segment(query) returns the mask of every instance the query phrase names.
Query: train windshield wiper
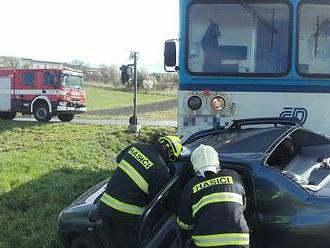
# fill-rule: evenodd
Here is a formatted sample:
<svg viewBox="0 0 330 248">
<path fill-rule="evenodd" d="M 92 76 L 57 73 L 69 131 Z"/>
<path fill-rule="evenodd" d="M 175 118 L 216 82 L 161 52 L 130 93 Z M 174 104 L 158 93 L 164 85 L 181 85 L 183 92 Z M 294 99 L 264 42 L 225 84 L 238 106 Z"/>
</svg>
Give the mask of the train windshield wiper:
<svg viewBox="0 0 330 248">
<path fill-rule="evenodd" d="M 278 33 L 278 30 L 275 28 L 274 23 L 272 23 L 258 12 L 257 10 L 252 7 L 244 0 L 239 0 L 243 8 L 251 14 L 251 16 L 257 20 L 261 23 L 268 29 L 274 34 Z"/>
<path fill-rule="evenodd" d="M 316 58 L 317 54 L 318 44 L 318 40 L 321 33 L 327 28 L 330 23 L 330 17 L 326 18 L 322 23 L 320 26 L 319 22 L 320 24 L 320 18 L 318 15 L 317 18 L 316 30 L 311 36 L 311 38 L 314 38 L 315 40 L 314 57 Z"/>
</svg>

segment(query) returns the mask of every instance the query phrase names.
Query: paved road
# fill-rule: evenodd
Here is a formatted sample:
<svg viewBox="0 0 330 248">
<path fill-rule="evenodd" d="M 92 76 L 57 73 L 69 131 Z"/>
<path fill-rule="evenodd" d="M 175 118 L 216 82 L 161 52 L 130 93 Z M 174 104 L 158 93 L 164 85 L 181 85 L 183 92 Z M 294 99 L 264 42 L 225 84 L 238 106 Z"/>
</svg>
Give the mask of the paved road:
<svg viewBox="0 0 330 248">
<path fill-rule="evenodd" d="M 82 119 L 76 118 L 78 119 L 74 119 L 71 123 L 82 124 L 87 124 L 106 125 L 128 125 L 128 119 L 126 120 L 104 120 L 86 119 Z M 160 121 L 154 120 L 139 120 L 139 123 L 143 126 L 151 126 L 172 127 L 177 127 L 177 121 L 165 120 L 158 120 Z M 37 121 L 33 118 L 17 118 L 14 120 L 21 121 Z M 53 118 L 50 122 L 54 123 L 61 122 L 61 121 L 56 118 Z"/>
</svg>

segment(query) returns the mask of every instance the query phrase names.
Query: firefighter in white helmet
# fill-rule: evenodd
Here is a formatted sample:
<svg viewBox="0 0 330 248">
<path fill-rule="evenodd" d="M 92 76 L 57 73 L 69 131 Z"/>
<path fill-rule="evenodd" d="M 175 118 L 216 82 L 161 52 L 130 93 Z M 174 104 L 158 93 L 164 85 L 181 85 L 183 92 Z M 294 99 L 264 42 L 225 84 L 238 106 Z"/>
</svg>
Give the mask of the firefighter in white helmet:
<svg viewBox="0 0 330 248">
<path fill-rule="evenodd" d="M 185 236 L 191 235 L 193 243 L 197 247 L 224 247 L 228 248 L 249 247 L 249 230 L 245 219 L 243 213 L 245 206 L 245 193 L 241 176 L 234 171 L 226 169 L 221 169 L 217 151 L 212 146 L 200 145 L 191 153 L 191 161 L 196 175 L 185 187 L 182 194 L 178 211 L 177 223 L 182 230 Z"/>
</svg>

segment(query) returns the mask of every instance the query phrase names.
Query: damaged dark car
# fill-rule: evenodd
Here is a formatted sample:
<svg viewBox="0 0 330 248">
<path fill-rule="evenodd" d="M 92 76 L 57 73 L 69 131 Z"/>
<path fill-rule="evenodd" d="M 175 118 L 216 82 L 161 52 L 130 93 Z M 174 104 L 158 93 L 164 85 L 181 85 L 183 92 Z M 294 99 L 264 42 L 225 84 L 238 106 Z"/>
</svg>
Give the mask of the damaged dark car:
<svg viewBox="0 0 330 248">
<path fill-rule="evenodd" d="M 245 215 L 251 231 L 251 247 L 257 248 L 322 247 L 330 247 L 330 237 L 328 233 L 330 226 L 330 138 L 303 128 L 299 121 L 292 119 L 270 118 L 251 119 L 237 120 L 227 129 L 221 128 L 202 131 L 189 137 L 184 144 L 185 149 L 180 159 L 170 165 L 172 176 L 171 180 L 148 206 L 140 219 L 139 226 L 135 234 L 135 247 L 189 247 L 190 240 L 184 240 L 176 223 L 176 214 L 181 192 L 185 185 L 194 176 L 190 160 L 190 152 L 200 144 L 212 145 L 219 153 L 222 168 L 228 168 L 236 171 L 242 175 L 247 193 L 247 206 Z M 95 186 L 62 211 L 59 218 L 58 229 L 60 239 L 66 247 L 79 248 L 107 247 L 108 239 L 102 227 L 102 219 L 93 214 L 108 181 L 103 181 Z"/>
</svg>

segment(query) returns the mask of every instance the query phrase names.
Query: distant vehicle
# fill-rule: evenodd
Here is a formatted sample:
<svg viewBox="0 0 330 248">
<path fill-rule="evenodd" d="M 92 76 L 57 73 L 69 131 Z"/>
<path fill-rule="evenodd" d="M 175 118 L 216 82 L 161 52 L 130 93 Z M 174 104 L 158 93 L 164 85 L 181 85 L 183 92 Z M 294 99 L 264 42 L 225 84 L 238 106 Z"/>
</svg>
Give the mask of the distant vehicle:
<svg viewBox="0 0 330 248">
<path fill-rule="evenodd" d="M 251 247 L 258 248 L 290 248 L 294 247 L 315 248 L 330 247 L 330 238 L 328 234 L 330 229 L 330 166 L 328 158 L 330 157 L 330 138 L 326 137 L 303 128 L 300 122 L 292 119 L 271 118 L 257 119 L 237 120 L 227 129 L 219 128 L 202 131 L 191 136 L 184 144 L 186 148 L 180 160 L 170 165 L 172 175 L 172 179 L 146 208 L 145 213 L 141 216 L 136 235 L 135 248 L 145 247 L 152 248 L 168 247 L 173 248 L 189 247 L 184 240 L 176 223 L 176 212 L 181 193 L 185 185 L 194 175 L 189 157 L 192 150 L 201 144 L 212 145 L 219 153 L 222 167 L 237 171 L 243 177 L 247 195 L 247 206 L 245 215 L 251 230 Z M 103 181 L 92 188 L 80 197 L 60 214 L 58 225 L 59 237 L 67 247 L 76 248 L 84 248 L 107 247 L 107 236 L 103 229 L 101 219 L 93 217 L 92 211 L 97 208 L 97 204 L 105 189 L 107 181 Z M 293 148 L 287 160 L 287 150 L 283 150 L 283 145 L 288 139 L 292 141 Z M 282 168 L 277 167 L 279 158 L 283 159 Z"/>
<path fill-rule="evenodd" d="M 187 137 L 197 131 L 220 126 L 228 127 L 233 119 L 252 118 L 269 116 L 292 117 L 299 118 L 306 128 L 329 135 L 330 111 L 323 107 L 329 105 L 330 81 L 330 0 L 312 0 L 210 0 L 206 1 L 186 0 L 180 0 L 180 28 L 179 39 L 167 41 L 165 47 L 165 69 L 179 72 L 178 121 L 179 133 Z"/>
<path fill-rule="evenodd" d="M 86 112 L 85 97 L 85 92 L 83 88 L 83 74 L 79 71 L 67 68 L 62 69 L 0 69 L 0 119 L 5 120 L 15 119 L 17 112 L 28 115 L 33 114 L 36 120 L 40 122 L 48 122 L 53 116 L 57 116 L 62 122 L 68 122 L 74 119 L 75 114 Z"/>
</svg>

